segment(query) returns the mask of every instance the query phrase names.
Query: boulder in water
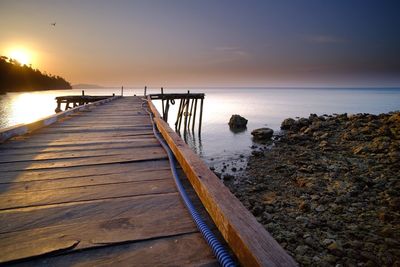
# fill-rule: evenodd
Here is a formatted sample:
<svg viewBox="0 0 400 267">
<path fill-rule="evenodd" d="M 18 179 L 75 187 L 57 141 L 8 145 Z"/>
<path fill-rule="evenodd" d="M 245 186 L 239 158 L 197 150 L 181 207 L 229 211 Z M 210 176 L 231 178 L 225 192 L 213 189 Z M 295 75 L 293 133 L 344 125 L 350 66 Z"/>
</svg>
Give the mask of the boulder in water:
<svg viewBox="0 0 400 267">
<path fill-rule="evenodd" d="M 248 120 L 243 117 L 239 115 L 235 114 L 236 115 L 232 115 L 228 123 L 231 128 L 245 128 L 247 125 Z"/>
<path fill-rule="evenodd" d="M 281 129 L 284 130 L 290 130 L 296 127 L 297 127 L 296 122 L 295 120 L 291 118 L 288 118 L 284 120 L 281 125 Z"/>
<path fill-rule="evenodd" d="M 269 128 L 260 128 L 252 131 L 251 133 L 254 137 L 255 139 L 262 140 L 270 140 L 273 135 L 273 130 Z"/>
</svg>

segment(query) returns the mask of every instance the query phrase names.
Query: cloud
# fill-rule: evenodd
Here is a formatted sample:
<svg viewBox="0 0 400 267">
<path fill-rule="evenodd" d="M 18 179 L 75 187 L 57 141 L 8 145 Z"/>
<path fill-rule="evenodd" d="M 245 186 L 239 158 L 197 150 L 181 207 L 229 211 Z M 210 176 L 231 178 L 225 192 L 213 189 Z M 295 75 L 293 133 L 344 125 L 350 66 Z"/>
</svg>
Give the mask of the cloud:
<svg viewBox="0 0 400 267">
<path fill-rule="evenodd" d="M 306 41 L 313 43 L 322 44 L 335 44 L 348 42 L 349 41 L 343 38 L 331 35 L 311 35 L 305 37 Z"/>
<path fill-rule="evenodd" d="M 215 50 L 219 52 L 222 52 L 226 54 L 232 55 L 243 56 L 247 56 L 248 54 L 247 52 L 243 50 L 238 47 L 234 47 L 225 46 L 221 47 L 215 47 Z"/>
</svg>

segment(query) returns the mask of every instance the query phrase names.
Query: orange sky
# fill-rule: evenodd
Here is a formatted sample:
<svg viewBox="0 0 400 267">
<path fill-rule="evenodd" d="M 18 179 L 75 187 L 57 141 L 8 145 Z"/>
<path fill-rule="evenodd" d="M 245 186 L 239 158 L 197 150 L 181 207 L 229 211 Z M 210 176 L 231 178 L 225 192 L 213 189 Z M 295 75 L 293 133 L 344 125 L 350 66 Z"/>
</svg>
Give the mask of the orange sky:
<svg viewBox="0 0 400 267">
<path fill-rule="evenodd" d="M 62 76 L 72 83 L 92 83 L 107 86 L 141 86 L 145 84 L 152 86 L 375 86 L 400 86 L 400 36 L 397 31 L 400 27 L 399 18 L 395 11 L 398 6 L 397 2 L 349 1 L 328 3 L 304 1 L 279 3 L 271 1 L 251 1 L 247 3 L 240 1 L 111 1 L 21 1 L 1 0 L 0 5 L 0 16 L 2 20 L 0 27 L 0 54 L 9 56 L 11 50 L 26 50 L 33 66 L 53 74 Z"/>
</svg>

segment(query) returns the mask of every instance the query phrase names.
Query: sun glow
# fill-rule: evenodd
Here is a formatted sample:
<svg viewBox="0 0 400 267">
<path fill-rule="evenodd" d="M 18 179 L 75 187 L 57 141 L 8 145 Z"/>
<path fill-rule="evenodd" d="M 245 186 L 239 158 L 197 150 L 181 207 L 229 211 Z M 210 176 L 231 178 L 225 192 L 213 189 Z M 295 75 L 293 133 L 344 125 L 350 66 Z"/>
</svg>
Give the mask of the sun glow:
<svg viewBox="0 0 400 267">
<path fill-rule="evenodd" d="M 8 57 L 12 59 L 16 60 L 23 65 L 27 65 L 32 63 L 32 53 L 31 53 L 25 49 L 19 48 L 15 48 L 17 49 L 11 49 L 8 53 Z"/>
</svg>

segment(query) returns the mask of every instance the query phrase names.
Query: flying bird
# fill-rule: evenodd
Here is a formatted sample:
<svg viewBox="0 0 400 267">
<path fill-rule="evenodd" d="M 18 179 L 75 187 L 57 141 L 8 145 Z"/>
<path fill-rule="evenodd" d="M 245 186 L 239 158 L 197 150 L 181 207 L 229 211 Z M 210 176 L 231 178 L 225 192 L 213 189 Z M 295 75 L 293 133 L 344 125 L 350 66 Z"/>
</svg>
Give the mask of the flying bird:
<svg viewBox="0 0 400 267">
<path fill-rule="evenodd" d="M 49 25 L 53 26 L 56 26 L 56 22 L 52 23 Z"/>
</svg>

